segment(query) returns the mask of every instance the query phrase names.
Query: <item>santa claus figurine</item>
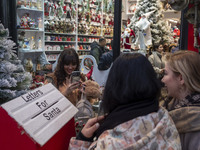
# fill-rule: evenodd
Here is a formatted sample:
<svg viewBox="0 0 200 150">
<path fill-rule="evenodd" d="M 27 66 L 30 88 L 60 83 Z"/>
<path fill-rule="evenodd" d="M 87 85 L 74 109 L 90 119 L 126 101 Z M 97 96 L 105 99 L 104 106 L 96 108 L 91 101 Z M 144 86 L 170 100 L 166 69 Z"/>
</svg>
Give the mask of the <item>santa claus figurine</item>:
<svg viewBox="0 0 200 150">
<path fill-rule="evenodd" d="M 135 39 L 135 34 L 133 30 L 129 28 L 126 28 L 123 34 L 122 35 L 123 42 L 122 43 L 124 47 L 124 49 L 129 50 L 131 50 L 131 43 L 133 42 L 131 42 L 134 37 Z"/>
</svg>

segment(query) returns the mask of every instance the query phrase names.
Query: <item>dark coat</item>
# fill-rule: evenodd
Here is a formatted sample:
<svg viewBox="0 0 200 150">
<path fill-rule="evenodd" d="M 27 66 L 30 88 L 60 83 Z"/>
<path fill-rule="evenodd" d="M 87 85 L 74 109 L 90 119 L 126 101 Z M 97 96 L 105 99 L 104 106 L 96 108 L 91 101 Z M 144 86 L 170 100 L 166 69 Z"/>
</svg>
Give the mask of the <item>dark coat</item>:
<svg viewBox="0 0 200 150">
<path fill-rule="evenodd" d="M 164 106 L 168 109 L 169 113 L 173 120 L 179 133 L 182 146 L 182 150 L 200 150 L 200 141 L 199 143 L 200 135 L 200 93 L 196 93 L 196 94 L 189 95 L 180 103 L 179 104 L 180 100 L 173 99 L 165 101 L 165 102 Z"/>
<path fill-rule="evenodd" d="M 95 40 L 90 46 L 91 48 L 90 55 L 94 56 L 94 57 L 96 60 L 97 65 L 99 62 L 99 60 L 103 53 L 104 53 L 109 50 L 104 47 L 101 47 Z"/>
<path fill-rule="evenodd" d="M 101 57 L 99 61 L 98 68 L 100 70 L 108 70 L 106 69 L 110 68 L 111 65 L 113 61 L 113 51 L 109 51 L 109 52 L 104 53 Z"/>
</svg>

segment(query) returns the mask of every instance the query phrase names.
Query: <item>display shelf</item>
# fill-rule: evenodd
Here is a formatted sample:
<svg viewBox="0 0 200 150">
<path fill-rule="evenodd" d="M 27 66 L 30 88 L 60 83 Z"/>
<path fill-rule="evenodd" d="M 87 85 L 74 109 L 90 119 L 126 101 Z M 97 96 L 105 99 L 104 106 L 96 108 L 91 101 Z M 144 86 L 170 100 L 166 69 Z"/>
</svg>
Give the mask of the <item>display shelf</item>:
<svg viewBox="0 0 200 150">
<path fill-rule="evenodd" d="M 23 66 L 24 64 L 25 70 L 27 65 L 25 60 L 29 60 L 33 63 L 32 68 L 33 72 L 36 71 L 38 60 L 42 57 L 45 59 L 44 42 L 44 5 L 43 1 L 36 1 L 38 2 L 36 7 L 35 8 L 31 7 L 26 7 L 20 4 L 18 0 L 16 0 L 16 7 L 17 11 L 16 15 L 17 21 L 17 32 L 18 38 L 17 36 L 18 48 L 18 57 L 24 62 Z M 46 63 L 47 60 L 45 60 L 44 59 L 43 63 Z M 28 47 L 29 48 L 24 48 L 24 47 Z M 40 4 L 38 3 L 41 2 Z"/>
<path fill-rule="evenodd" d="M 54 52 L 62 52 L 64 50 L 45 50 L 45 52 L 51 52 L 49 53 Z"/>
<path fill-rule="evenodd" d="M 78 44 L 91 44 L 93 42 L 86 42 L 78 41 Z"/>
<path fill-rule="evenodd" d="M 45 18 L 44 20 L 47 21 L 56 21 L 60 22 L 64 20 L 58 20 Z M 71 21 L 67 21 L 67 22 L 74 23 L 76 21 L 72 20 Z"/>
<path fill-rule="evenodd" d="M 30 8 L 24 8 L 26 7 L 22 8 L 17 8 L 18 10 L 23 11 L 30 11 L 43 12 L 43 10 L 34 9 Z"/>
<path fill-rule="evenodd" d="M 66 9 L 68 3 L 70 6 L 70 10 L 74 9 L 76 10 L 73 14 L 73 16 L 71 12 L 71 21 L 68 16 L 67 18 L 65 15 L 67 21 L 66 22 L 67 24 L 62 24 L 62 22 L 59 22 L 59 18 L 61 21 L 63 18 L 57 14 L 53 17 L 56 19 L 48 19 L 52 17 L 52 15 L 51 14 L 50 16 L 48 11 L 45 12 L 45 17 L 44 22 L 46 29 L 44 33 L 46 42 L 45 40 L 44 42 L 46 46 L 51 45 L 49 46 L 58 45 L 68 45 L 65 47 L 72 46 L 73 46 L 76 51 L 81 55 L 86 54 L 90 52 L 90 50 L 88 50 L 89 45 L 94 41 L 98 41 L 104 34 L 104 30 L 106 29 L 106 34 L 107 32 L 109 33 L 105 35 L 111 35 L 111 28 L 113 28 L 114 20 L 113 14 L 111 13 L 112 8 L 108 13 L 105 9 L 104 6 L 108 4 L 103 5 L 105 4 L 101 0 L 99 4 L 97 5 L 93 3 L 95 1 L 89 1 L 90 9 L 91 10 L 83 15 L 81 11 L 81 9 L 86 9 L 87 6 L 85 2 L 89 2 L 84 0 L 84 4 L 82 3 L 78 3 L 81 1 L 72 1 L 68 0 L 68 2 L 64 2 L 64 8 Z M 62 0 L 56 0 L 46 0 L 52 4 L 52 2 L 56 5 Z M 65 40 L 65 38 L 69 38 L 74 41 L 58 41 L 61 39 Z M 54 52 L 53 51 L 49 52 L 48 50 L 44 52 L 49 55 Z M 92 16 L 87 21 L 87 15 Z M 96 9 L 100 4 L 100 8 L 97 12 Z M 105 38 L 112 38 L 114 37 L 109 36 Z M 51 40 L 57 40 L 55 41 L 49 41 Z M 97 33 L 95 34 L 93 36 L 93 33 Z M 68 32 L 66 33 L 62 33 L 63 32 Z M 66 26 L 64 25 L 67 25 L 67 29 Z"/>
<path fill-rule="evenodd" d="M 82 34 L 78 34 L 78 36 L 93 37 L 98 37 L 99 38 L 103 36 L 94 35 L 90 35 Z"/>
<path fill-rule="evenodd" d="M 91 26 L 94 26 L 101 27 L 101 24 L 91 24 Z"/>
<path fill-rule="evenodd" d="M 64 35 L 75 36 L 77 34 L 73 33 L 61 33 L 49 32 L 45 32 L 45 34 L 56 35 Z"/>
<path fill-rule="evenodd" d="M 90 52 L 92 50 L 80 49 L 77 51 L 81 51 Z"/>
<path fill-rule="evenodd" d="M 45 32 L 43 30 L 35 29 L 23 29 L 19 28 L 18 31 L 31 32 Z"/>
<path fill-rule="evenodd" d="M 45 43 L 76 43 L 76 41 L 45 41 Z"/>
<path fill-rule="evenodd" d="M 113 36 L 103 36 L 106 38 L 113 38 Z"/>
<path fill-rule="evenodd" d="M 20 52 L 27 53 L 34 53 L 37 52 L 35 53 L 41 52 L 45 52 L 41 49 L 36 49 L 32 50 L 28 49 L 19 49 Z"/>
</svg>

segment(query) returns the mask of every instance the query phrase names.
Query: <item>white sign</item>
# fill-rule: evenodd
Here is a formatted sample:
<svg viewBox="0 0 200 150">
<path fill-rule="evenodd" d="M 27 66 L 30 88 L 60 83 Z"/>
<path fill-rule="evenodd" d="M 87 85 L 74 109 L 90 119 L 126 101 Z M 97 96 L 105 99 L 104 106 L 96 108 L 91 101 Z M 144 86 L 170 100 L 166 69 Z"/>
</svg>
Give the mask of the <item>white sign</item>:
<svg viewBox="0 0 200 150">
<path fill-rule="evenodd" d="M 51 84 L 48 84 L 44 86 L 36 89 L 28 93 L 17 98 L 2 105 L 3 108 L 7 111 L 9 115 L 15 119 L 26 131 L 34 140 L 42 146 L 43 145 L 58 131 L 78 112 L 77 108 Z"/>
</svg>

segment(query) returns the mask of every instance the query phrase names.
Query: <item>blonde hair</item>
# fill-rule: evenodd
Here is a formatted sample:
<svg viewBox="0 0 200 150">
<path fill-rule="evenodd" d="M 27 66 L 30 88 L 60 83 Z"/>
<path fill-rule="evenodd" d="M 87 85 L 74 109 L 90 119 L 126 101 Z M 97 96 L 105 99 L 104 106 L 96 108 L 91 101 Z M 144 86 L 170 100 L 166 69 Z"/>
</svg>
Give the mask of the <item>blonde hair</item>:
<svg viewBox="0 0 200 150">
<path fill-rule="evenodd" d="M 192 92 L 200 92 L 200 56 L 198 53 L 191 51 L 186 51 L 180 50 L 182 51 L 178 51 L 173 54 L 168 54 L 170 55 L 166 56 L 166 61 L 172 71 L 177 75 L 177 74 L 181 74 L 185 84 L 186 88 Z"/>
</svg>

